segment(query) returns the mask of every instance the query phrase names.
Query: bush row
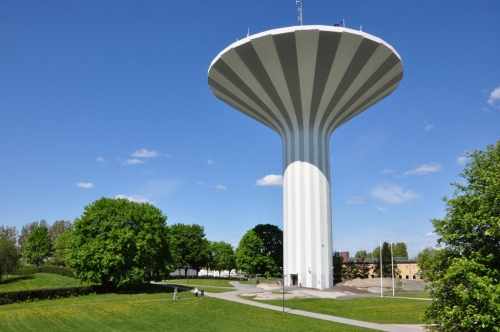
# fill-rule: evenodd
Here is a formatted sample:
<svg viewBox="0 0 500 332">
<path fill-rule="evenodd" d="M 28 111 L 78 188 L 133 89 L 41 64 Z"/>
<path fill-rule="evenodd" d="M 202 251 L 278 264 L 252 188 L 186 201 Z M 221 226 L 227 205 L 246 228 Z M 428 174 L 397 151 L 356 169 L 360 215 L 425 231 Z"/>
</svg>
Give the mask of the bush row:
<svg viewBox="0 0 500 332">
<path fill-rule="evenodd" d="M 240 281 L 244 281 L 248 280 L 248 278 L 240 277 L 223 277 L 203 276 L 191 276 L 190 274 L 189 279 L 202 279 L 217 280 L 221 280 Z M 187 278 L 185 277 L 187 276 L 175 274 L 177 275 L 170 275 L 168 276 L 168 280 L 185 279 Z"/>
<path fill-rule="evenodd" d="M 62 267 L 47 265 L 43 265 L 45 266 L 18 269 L 11 274 L 14 275 L 30 275 L 36 273 L 47 273 L 58 274 L 64 276 L 72 277 L 75 278 L 73 271 L 70 268 L 66 267 Z"/>
<path fill-rule="evenodd" d="M 123 287 L 112 289 L 107 288 L 101 285 L 87 285 L 72 287 L 53 288 L 45 289 L 38 289 L 15 291 L 0 292 L 0 305 L 4 304 L 8 304 L 16 302 L 34 301 L 50 299 L 54 299 L 74 297 L 93 294 L 119 293 L 124 294 L 153 293 L 157 293 L 172 292 L 169 288 L 160 285 L 145 283 L 139 284 L 131 284 Z"/>
<path fill-rule="evenodd" d="M 0 305 L 17 302 L 32 301 L 73 297 L 92 294 L 101 294 L 106 293 L 105 289 L 101 286 L 93 285 L 69 287 L 47 289 L 37 289 L 14 291 L 0 292 Z"/>
</svg>

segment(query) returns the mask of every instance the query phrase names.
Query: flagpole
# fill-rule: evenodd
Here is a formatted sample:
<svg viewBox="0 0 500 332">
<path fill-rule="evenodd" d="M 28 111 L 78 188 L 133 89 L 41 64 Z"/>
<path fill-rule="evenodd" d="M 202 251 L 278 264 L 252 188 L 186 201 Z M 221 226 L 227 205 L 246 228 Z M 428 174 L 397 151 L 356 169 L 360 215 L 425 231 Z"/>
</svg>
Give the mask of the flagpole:
<svg viewBox="0 0 500 332">
<path fill-rule="evenodd" d="M 392 280 L 393 296 L 393 297 L 395 296 L 394 279 L 394 266 L 393 249 L 393 244 L 391 241 L 391 264 Z"/>
<path fill-rule="evenodd" d="M 382 244 L 380 239 L 380 242 L 380 273 L 380 288 L 381 298 L 383 297 L 382 286 L 382 279 L 383 275 L 382 268 Z"/>
</svg>

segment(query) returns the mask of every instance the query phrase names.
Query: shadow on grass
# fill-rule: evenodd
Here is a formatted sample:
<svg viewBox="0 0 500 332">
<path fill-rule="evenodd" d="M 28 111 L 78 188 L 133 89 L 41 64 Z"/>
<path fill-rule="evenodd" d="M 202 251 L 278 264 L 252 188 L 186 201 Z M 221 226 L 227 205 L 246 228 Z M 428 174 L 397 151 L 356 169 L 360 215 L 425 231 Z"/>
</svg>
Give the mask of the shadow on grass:
<svg viewBox="0 0 500 332">
<path fill-rule="evenodd" d="M 109 293 L 128 294 L 146 294 L 169 293 L 173 293 L 174 289 L 160 285 L 154 284 L 145 283 L 141 284 L 133 284 L 123 287 L 117 288 Z"/>
<path fill-rule="evenodd" d="M 33 276 L 29 275 L 25 275 L 21 276 L 17 276 L 9 277 L 8 279 L 4 278 L 2 278 L 2 280 L 0 283 L 0 285 L 4 285 L 13 283 L 25 280 L 28 280 L 33 279 Z"/>
</svg>

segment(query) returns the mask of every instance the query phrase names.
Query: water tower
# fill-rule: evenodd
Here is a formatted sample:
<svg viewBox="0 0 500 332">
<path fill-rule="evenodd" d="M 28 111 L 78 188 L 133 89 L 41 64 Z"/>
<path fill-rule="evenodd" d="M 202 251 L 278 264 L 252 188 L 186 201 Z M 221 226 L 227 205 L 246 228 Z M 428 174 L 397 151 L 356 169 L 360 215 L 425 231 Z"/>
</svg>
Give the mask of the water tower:
<svg viewBox="0 0 500 332">
<path fill-rule="evenodd" d="M 388 44 L 376 37 L 363 32 L 340 27 L 314 26 L 290 27 L 267 31 L 245 38 L 230 45 L 213 60 L 208 71 L 208 83 L 215 96 L 234 108 L 269 127 L 278 133 L 283 140 L 284 168 L 283 196 L 284 206 L 284 271 L 286 284 L 321 289 L 333 287 L 329 139 L 334 130 L 388 95 L 395 90 L 403 76 L 403 67 L 399 54 Z"/>
</svg>

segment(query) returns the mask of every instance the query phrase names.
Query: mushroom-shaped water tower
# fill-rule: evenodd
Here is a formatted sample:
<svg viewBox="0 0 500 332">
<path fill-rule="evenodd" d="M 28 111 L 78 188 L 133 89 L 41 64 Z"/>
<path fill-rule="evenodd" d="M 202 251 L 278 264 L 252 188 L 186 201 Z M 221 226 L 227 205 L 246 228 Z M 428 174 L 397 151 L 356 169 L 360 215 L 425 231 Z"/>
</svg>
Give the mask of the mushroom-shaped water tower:
<svg viewBox="0 0 500 332">
<path fill-rule="evenodd" d="M 338 127 L 388 95 L 395 90 L 403 76 L 403 66 L 399 55 L 391 46 L 380 39 L 366 33 L 341 27 L 321 26 L 297 26 L 272 30 L 253 35 L 232 44 L 220 53 L 212 62 L 208 72 L 208 81 L 211 91 L 220 99 L 236 109 L 276 131 L 282 137 L 284 156 L 283 200 L 284 204 L 284 256 L 283 269 L 286 284 L 321 289 L 333 287 L 329 140 L 332 133 Z"/>
</svg>

